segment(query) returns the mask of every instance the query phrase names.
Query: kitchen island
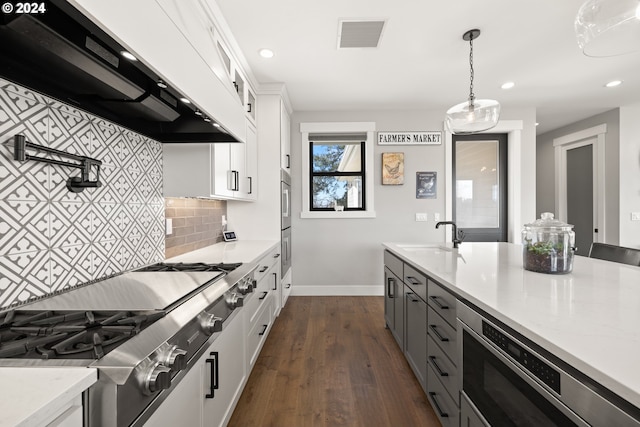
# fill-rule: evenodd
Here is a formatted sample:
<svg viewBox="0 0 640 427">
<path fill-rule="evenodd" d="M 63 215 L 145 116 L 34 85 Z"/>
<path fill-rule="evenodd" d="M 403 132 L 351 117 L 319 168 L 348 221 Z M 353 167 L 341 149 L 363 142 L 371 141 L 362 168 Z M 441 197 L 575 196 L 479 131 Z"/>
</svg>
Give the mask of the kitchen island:
<svg viewBox="0 0 640 427">
<path fill-rule="evenodd" d="M 616 263 L 576 256 L 572 272 L 564 275 L 551 275 L 526 271 L 523 266 L 521 245 L 505 243 L 463 243 L 458 250 L 442 244 L 417 244 L 383 243 L 384 248 L 427 275 L 462 301 L 466 301 L 498 320 L 635 406 L 640 408 L 640 370 L 638 366 L 638 354 L 640 343 L 640 268 Z"/>
</svg>

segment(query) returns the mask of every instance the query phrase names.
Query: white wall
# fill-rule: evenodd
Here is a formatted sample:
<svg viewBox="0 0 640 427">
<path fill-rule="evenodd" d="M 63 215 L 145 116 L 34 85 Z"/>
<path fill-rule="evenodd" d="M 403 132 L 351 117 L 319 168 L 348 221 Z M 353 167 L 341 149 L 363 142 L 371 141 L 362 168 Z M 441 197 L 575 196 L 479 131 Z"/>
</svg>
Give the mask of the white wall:
<svg viewBox="0 0 640 427">
<path fill-rule="evenodd" d="M 324 294 L 343 295 L 351 294 L 382 295 L 383 289 L 383 251 L 381 243 L 387 241 L 414 243 L 445 241 L 445 232 L 443 228 L 436 230 L 433 214 L 437 212 L 445 219 L 445 171 L 445 145 L 433 146 L 374 146 L 375 202 L 376 217 L 369 219 L 300 219 L 302 186 L 306 181 L 301 175 L 301 143 L 300 122 L 376 122 L 376 131 L 442 131 L 444 111 L 433 111 L 295 112 L 292 117 L 291 138 L 292 145 L 293 257 L 292 264 L 296 271 L 296 280 L 293 292 L 298 295 L 320 295 Z M 502 119 L 524 120 L 524 129 L 522 133 L 523 158 L 523 200 L 522 215 L 533 221 L 535 212 L 535 111 L 531 109 L 503 112 Z M 405 152 L 405 183 L 401 186 L 381 186 L 381 156 L 382 152 Z M 437 199 L 415 199 L 415 179 L 417 171 L 435 171 L 438 175 Z M 428 222 L 415 222 L 415 213 L 428 213 Z"/>
<path fill-rule="evenodd" d="M 620 246 L 640 248 L 640 221 L 631 221 L 631 212 L 640 212 L 640 119 L 640 103 L 620 107 L 620 225 Z"/>
<path fill-rule="evenodd" d="M 619 227 L 621 211 L 620 204 L 623 198 L 619 183 L 621 176 L 619 165 L 622 154 L 621 144 L 620 109 L 614 109 L 606 112 L 557 129 L 538 136 L 536 149 L 537 165 L 537 217 L 542 212 L 553 212 L 557 214 L 558 210 L 555 204 L 555 188 L 554 151 L 553 140 L 557 138 L 606 123 L 607 131 L 605 138 L 605 181 L 606 203 L 605 209 L 606 233 L 606 243 L 619 244 L 619 235 L 623 235 Z M 636 152 L 636 162 L 638 157 Z"/>
</svg>

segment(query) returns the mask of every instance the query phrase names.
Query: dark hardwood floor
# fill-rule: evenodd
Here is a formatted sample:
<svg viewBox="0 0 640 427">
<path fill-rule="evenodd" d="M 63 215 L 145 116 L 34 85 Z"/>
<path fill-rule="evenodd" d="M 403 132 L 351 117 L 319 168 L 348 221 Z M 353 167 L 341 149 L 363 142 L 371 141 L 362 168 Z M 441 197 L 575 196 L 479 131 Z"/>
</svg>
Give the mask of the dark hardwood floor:
<svg viewBox="0 0 640 427">
<path fill-rule="evenodd" d="M 232 427 L 254 427 L 361 426 L 365 427 L 390 426 L 415 426 L 428 427 L 440 425 L 425 395 L 389 331 L 385 328 L 383 297 L 290 297 L 267 339 L 229 424 Z"/>
</svg>

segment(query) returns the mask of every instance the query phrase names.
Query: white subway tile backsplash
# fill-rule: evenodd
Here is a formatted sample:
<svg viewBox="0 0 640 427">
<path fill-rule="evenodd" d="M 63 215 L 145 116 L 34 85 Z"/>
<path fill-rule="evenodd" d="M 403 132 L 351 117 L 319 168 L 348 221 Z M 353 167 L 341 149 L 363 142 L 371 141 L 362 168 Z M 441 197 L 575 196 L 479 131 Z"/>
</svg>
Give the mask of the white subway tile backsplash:
<svg viewBox="0 0 640 427">
<path fill-rule="evenodd" d="M 0 78 L 0 309 L 71 286 L 164 260 L 164 200 L 162 196 L 162 144 Z M 67 178 L 80 175 L 78 169 L 29 161 L 22 163 L 13 160 L 13 137 L 17 134 L 25 135 L 27 141 L 66 152 L 101 159 L 100 179 L 104 186 L 79 193 L 68 192 L 66 185 Z M 41 157 L 52 155 L 38 152 Z"/>
</svg>

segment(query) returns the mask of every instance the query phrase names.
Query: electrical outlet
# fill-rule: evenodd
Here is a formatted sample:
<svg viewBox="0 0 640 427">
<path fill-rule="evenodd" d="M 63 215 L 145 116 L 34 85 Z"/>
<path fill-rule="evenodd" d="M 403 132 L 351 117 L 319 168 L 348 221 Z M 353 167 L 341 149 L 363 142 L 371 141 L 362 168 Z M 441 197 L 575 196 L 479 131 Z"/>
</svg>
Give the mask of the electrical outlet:
<svg viewBox="0 0 640 427">
<path fill-rule="evenodd" d="M 166 235 L 170 235 L 173 233 L 172 226 L 172 220 L 171 218 L 167 218 L 165 222 L 166 229 L 165 232 Z"/>
<path fill-rule="evenodd" d="M 439 220 L 440 222 L 440 214 L 438 213 L 434 213 L 434 221 L 438 222 Z"/>
<path fill-rule="evenodd" d="M 634 221 L 640 221 L 640 212 L 632 212 L 631 215 L 631 220 Z"/>
<path fill-rule="evenodd" d="M 416 213 L 415 216 L 415 221 L 421 222 L 425 222 L 428 220 L 427 213 Z"/>
</svg>

